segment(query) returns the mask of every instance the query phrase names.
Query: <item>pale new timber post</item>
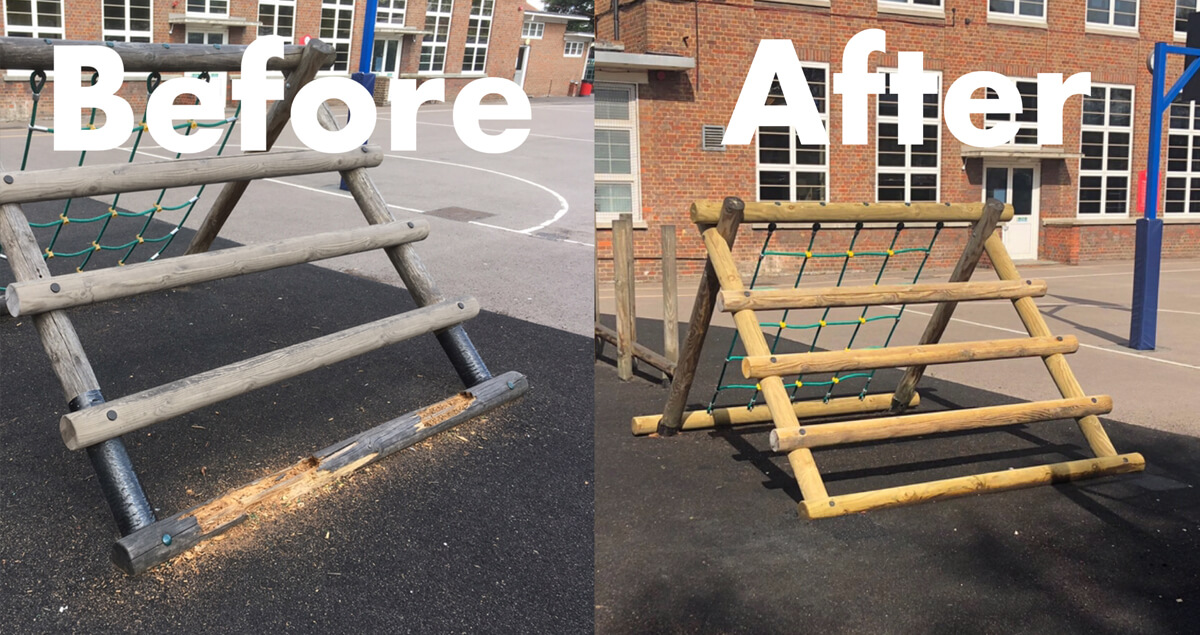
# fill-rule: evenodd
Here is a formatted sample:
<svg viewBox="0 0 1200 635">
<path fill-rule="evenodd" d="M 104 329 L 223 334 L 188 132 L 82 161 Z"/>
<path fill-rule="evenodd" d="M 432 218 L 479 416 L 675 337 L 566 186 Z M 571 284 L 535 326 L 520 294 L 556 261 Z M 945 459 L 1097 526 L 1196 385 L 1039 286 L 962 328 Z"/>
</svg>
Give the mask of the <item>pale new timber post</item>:
<svg viewBox="0 0 1200 635">
<path fill-rule="evenodd" d="M 1086 395 L 1063 355 L 1057 354 L 1044 357 L 1043 362 L 1061 394 L 1064 398 L 1082 398 Z M 1116 450 L 1096 415 L 1087 415 L 1076 419 L 1094 454 L 1098 457 L 1112 457 L 1117 455 Z M 993 235 L 984 244 L 992 265 L 1001 280 L 1013 280 L 1021 278 L 999 235 Z M 1033 299 L 1027 297 L 1013 300 L 1014 305 L 1028 333 L 1034 337 L 1049 336 L 1050 330 Z"/>
<path fill-rule="evenodd" d="M 704 232 L 703 236 L 720 288 L 735 293 L 745 289 L 728 245 L 715 228 Z M 805 447 L 788 452 L 788 459 L 805 502 L 828 499 L 828 495 L 810 450 Z M 792 402 L 782 379 L 778 376 L 769 376 L 760 380 L 759 385 L 777 429 L 795 429 L 800 427 Z M 746 309 L 733 314 L 738 333 L 748 356 L 770 355 L 771 351 L 754 310 Z"/>
<path fill-rule="evenodd" d="M 662 248 L 661 261 L 663 303 L 663 316 L 664 356 L 671 362 L 677 364 L 679 356 L 678 345 L 678 295 L 676 249 L 677 238 L 674 225 L 665 225 L 660 227 Z M 669 376 L 664 374 L 664 379 L 669 380 Z"/>
<path fill-rule="evenodd" d="M 1006 206 L 995 199 L 988 199 L 979 218 L 974 225 L 965 247 L 950 277 L 949 282 L 966 282 L 970 280 L 984 251 L 984 244 L 994 233 Z M 944 302 L 937 305 L 920 340 L 920 344 L 931 344 L 939 341 L 949 323 L 958 302 Z M 899 383 L 895 392 L 892 408 L 893 412 L 903 411 L 925 371 L 925 366 L 919 365 L 909 367 Z"/>
<path fill-rule="evenodd" d="M 270 151 L 290 119 L 291 106 L 298 92 L 313 79 L 321 68 L 334 60 L 336 53 L 333 46 L 318 39 L 313 39 L 305 47 L 296 68 L 285 74 L 285 91 L 283 99 L 274 103 L 267 116 L 266 125 L 266 149 Z M 227 183 L 221 190 L 188 247 L 186 254 L 203 253 L 209 249 L 249 185 L 249 179 Z"/>
<path fill-rule="evenodd" d="M 703 276 L 700 282 L 680 357 L 677 365 L 662 418 L 659 422 L 657 432 L 662 436 L 671 436 L 677 433 L 681 426 L 688 396 L 711 321 L 717 297 L 721 288 L 710 258 L 706 262 Z M 732 249 L 746 206 L 740 198 L 728 197 L 724 201 L 716 227 L 717 232 L 725 241 Z"/>
<path fill-rule="evenodd" d="M 634 327 L 634 311 L 632 269 L 629 264 L 633 257 L 632 250 L 632 216 L 627 214 L 623 214 L 612 223 L 613 257 L 617 343 L 617 365 L 618 377 L 625 382 L 633 377 L 633 350 L 636 339 Z"/>
</svg>

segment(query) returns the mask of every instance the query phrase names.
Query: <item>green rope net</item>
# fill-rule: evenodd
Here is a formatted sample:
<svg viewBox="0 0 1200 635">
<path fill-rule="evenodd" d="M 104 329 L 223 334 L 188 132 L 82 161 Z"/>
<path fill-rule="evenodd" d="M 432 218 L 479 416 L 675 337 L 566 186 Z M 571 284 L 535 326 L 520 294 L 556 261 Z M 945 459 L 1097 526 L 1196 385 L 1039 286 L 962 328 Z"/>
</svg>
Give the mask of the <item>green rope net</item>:
<svg viewBox="0 0 1200 635">
<path fill-rule="evenodd" d="M 801 260 L 792 287 L 799 288 L 811 261 L 822 259 L 841 259 L 835 286 L 843 286 L 852 260 L 858 258 L 879 258 L 879 265 L 874 274 L 874 284 L 879 284 L 891 264 L 895 270 L 897 261 L 906 259 L 916 267 L 910 282 L 918 282 L 944 226 L 940 221 L 935 227 L 928 242 L 912 246 L 900 247 L 905 228 L 904 222 L 894 226 L 888 247 L 882 250 L 862 251 L 854 249 L 863 233 L 864 223 L 856 223 L 846 250 L 838 252 L 814 252 L 821 229 L 820 223 L 813 223 L 809 231 L 807 247 L 804 251 L 787 251 L 770 249 L 778 228 L 774 222 L 769 225 L 748 288 L 753 290 L 764 270 L 763 263 L 769 257 Z M 787 321 L 791 311 L 784 310 L 778 320 L 760 322 L 760 327 L 774 330 L 774 335 L 767 338 L 772 353 L 777 353 L 787 331 L 812 331 L 811 343 L 801 344 L 805 352 L 817 352 L 820 336 L 833 337 L 832 332 L 848 332 L 843 349 L 852 349 L 866 325 L 882 321 L 889 322 L 881 345 L 860 347 L 866 349 L 888 347 L 905 311 L 905 305 L 883 313 L 871 315 L 867 306 L 853 319 L 830 319 L 832 308 L 825 308 L 817 321 L 795 323 Z M 791 399 L 796 401 L 803 387 L 823 388 L 822 400 L 828 402 L 838 385 L 855 380 L 859 381 L 858 399 L 864 398 L 875 375 L 873 371 L 844 374 L 835 373 L 826 378 L 806 378 L 802 375 L 784 383 L 791 386 Z M 738 365 L 745 356 L 737 354 L 739 338 L 735 331 L 707 409 L 711 413 L 722 393 L 728 391 L 748 391 L 752 393 L 746 405 L 750 410 L 757 405 L 761 393 L 759 384 L 724 383 L 731 364 Z"/>
<path fill-rule="evenodd" d="M 29 223 L 36 232 L 49 237 L 44 240 L 43 259 L 66 259 L 75 261 L 75 271 L 83 271 L 98 251 L 120 252 L 118 265 L 126 265 L 140 248 L 153 250 L 146 260 L 155 260 L 168 248 L 196 206 L 206 186 L 201 185 L 191 197 L 176 203 L 166 203 L 167 189 L 160 190 L 153 206 L 137 211 L 122 210 L 119 206 L 121 194 L 113 195 L 105 213 L 91 216 L 71 216 L 72 199 L 65 200 L 61 213 L 53 221 Z M 46 83 L 46 74 L 41 70 L 32 72 L 29 83 L 32 91 L 32 107 L 20 167 L 21 172 L 27 168 L 35 133 L 53 133 L 55 129 L 37 125 L 38 109 L 42 92 Z M 210 122 L 189 121 L 174 125 L 175 130 L 184 130 L 186 135 L 199 128 L 225 128 L 217 152 L 217 157 L 224 153 L 240 113 L 240 106 L 232 117 Z M 71 225 L 91 228 L 93 237 L 84 248 L 71 251 L 55 249 L 62 244 Z M 144 219 L 134 236 L 117 238 L 109 235 L 112 220 L 117 218 Z M 159 235 L 148 235 L 152 222 L 162 212 L 185 210 L 178 220 L 168 223 L 174 227 Z M 147 129 L 146 115 L 143 111 L 140 123 L 131 130 L 134 135 L 127 159 L 130 164 L 135 160 Z M 161 82 L 161 76 L 157 71 L 149 74 L 146 80 L 147 100 Z M 98 110 L 92 109 L 85 129 L 94 129 Z M 87 151 L 81 151 L 76 166 L 83 166 L 87 157 Z M 207 82 L 211 79 L 207 71 L 197 76 Z M 92 85 L 98 81 L 98 73 L 91 76 Z M 177 152 L 174 158 L 178 159 L 183 155 Z"/>
</svg>

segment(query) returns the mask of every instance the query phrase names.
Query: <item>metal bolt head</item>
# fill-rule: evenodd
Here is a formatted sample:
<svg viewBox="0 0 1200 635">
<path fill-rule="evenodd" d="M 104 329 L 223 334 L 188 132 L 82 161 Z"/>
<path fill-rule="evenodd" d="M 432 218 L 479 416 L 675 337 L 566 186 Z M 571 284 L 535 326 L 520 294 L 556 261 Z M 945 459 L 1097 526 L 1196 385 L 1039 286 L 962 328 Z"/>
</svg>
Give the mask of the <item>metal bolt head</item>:
<svg viewBox="0 0 1200 635">
<path fill-rule="evenodd" d="M 59 293 L 61 290 L 61 286 L 57 283 L 52 283 L 50 286 L 50 290 L 54 293 Z"/>
<path fill-rule="evenodd" d="M 2 178 L 5 184 L 10 184 L 10 185 L 14 183 L 14 179 L 12 175 L 6 175 Z"/>
<path fill-rule="evenodd" d="M 456 306 L 460 309 L 465 309 L 465 304 L 461 302 L 458 302 Z"/>
<path fill-rule="evenodd" d="M 414 228 L 415 226 L 415 225 L 412 221 L 410 221 L 406 223 L 409 228 Z"/>
<path fill-rule="evenodd" d="M 172 544 L 172 536 L 169 534 L 163 534 L 161 540 L 164 546 L 169 546 Z"/>
<path fill-rule="evenodd" d="M 111 421 L 115 421 L 118 417 L 117 412 L 114 410 L 109 410 L 106 414 L 107 418 Z"/>
<path fill-rule="evenodd" d="M 835 505 L 835 501 L 831 500 L 828 503 L 830 507 L 834 507 Z"/>
<path fill-rule="evenodd" d="M 365 146 L 361 146 L 361 152 L 363 153 L 367 153 L 369 152 L 368 147 L 364 145 Z"/>
<path fill-rule="evenodd" d="M 506 382 L 507 387 L 511 390 L 515 389 L 516 384 L 515 382 L 510 380 Z"/>
</svg>

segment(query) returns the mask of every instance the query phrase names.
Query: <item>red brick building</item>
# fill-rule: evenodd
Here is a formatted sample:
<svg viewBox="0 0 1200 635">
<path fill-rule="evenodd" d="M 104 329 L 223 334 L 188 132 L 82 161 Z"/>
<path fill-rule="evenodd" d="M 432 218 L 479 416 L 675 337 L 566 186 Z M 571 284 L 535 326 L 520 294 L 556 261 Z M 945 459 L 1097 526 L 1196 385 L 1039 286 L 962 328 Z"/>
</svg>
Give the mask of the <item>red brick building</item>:
<svg viewBox="0 0 1200 635">
<path fill-rule="evenodd" d="M 680 3 L 661 0 L 624 0 L 617 18 L 611 0 L 599 0 L 596 7 L 597 182 L 596 211 L 599 257 L 611 258 L 611 236 L 606 227 L 619 212 L 633 212 L 638 275 L 656 277 L 660 226 L 671 223 L 680 234 L 680 271 L 698 274 L 704 250 L 687 217 L 690 200 L 735 195 L 747 200 L 920 201 L 971 202 L 992 194 L 1014 204 L 1020 215 L 1004 227 L 1005 242 L 1016 259 L 1070 262 L 1133 257 L 1138 175 L 1146 166 L 1151 88 L 1146 62 L 1155 41 L 1181 41 L 1187 13 L 1196 9 L 1195 0 L 1114 0 L 1098 9 L 1083 0 L 776 0 L 732 0 Z M 927 100 L 924 143 L 904 147 L 896 142 L 895 101 L 871 97 L 867 145 L 841 145 L 841 98 L 832 94 L 831 75 L 840 71 L 843 46 L 857 31 L 879 27 L 887 33 L 887 54 L 872 54 L 871 70 L 896 68 L 898 51 L 924 51 L 925 68 L 940 79 L 941 95 Z M 723 147 L 719 143 L 760 39 L 792 39 L 831 136 L 829 148 L 799 146 L 788 129 L 761 129 L 751 145 Z M 987 149 L 965 147 L 948 131 L 940 114 L 945 91 L 959 77 L 971 71 L 995 71 L 1015 80 L 1022 95 L 1021 131 L 1011 145 Z M 1164 257 L 1200 256 L 1200 158 L 1200 138 L 1200 123 L 1186 105 L 1177 106 L 1164 142 Z M 1076 73 L 1092 72 L 1093 93 L 1069 99 L 1063 112 L 1064 142 L 1059 146 L 1037 146 L 1035 76 L 1040 72 Z M 950 265 L 966 231 L 953 227 L 933 261 Z M 761 227 L 736 250 L 744 262 L 761 241 Z M 783 243 L 802 247 L 808 231 L 781 231 Z M 1172 60 L 1176 77 L 1183 61 Z"/>
<path fill-rule="evenodd" d="M 57 39 L 169 43 L 248 44 L 259 35 L 278 34 L 291 43 L 301 43 L 305 37 L 317 37 L 334 45 L 338 52 L 337 62 L 323 73 L 347 75 L 358 69 L 367 0 L 0 0 L 0 35 Z M 371 67 L 384 84 L 391 78 L 446 79 L 449 100 L 468 82 L 483 75 L 519 81 L 518 59 L 532 48 L 523 33 L 531 23 L 544 23 L 545 34 L 537 45 L 556 50 L 565 63 L 526 63 L 544 78 L 532 84 L 532 96 L 565 95 L 571 82 L 580 80 L 584 69 L 578 58 L 564 53 L 569 38 L 564 34 L 566 22 L 585 18 L 541 12 L 519 0 L 379 0 Z M 0 121 L 28 118 L 29 98 L 28 73 L 5 71 L 0 76 Z M 144 104 L 144 83 L 130 81 L 123 96 L 138 104 Z"/>
<path fill-rule="evenodd" d="M 591 33 L 568 32 L 568 23 L 587 19 L 575 16 L 539 11 L 530 8 L 525 11 L 526 20 L 522 34 L 523 39 L 522 52 L 526 56 L 522 69 L 524 73 L 521 82 L 526 93 L 532 96 L 561 96 L 572 94 L 571 90 L 578 90 L 578 85 L 585 72 L 586 62 L 594 37 Z"/>
</svg>

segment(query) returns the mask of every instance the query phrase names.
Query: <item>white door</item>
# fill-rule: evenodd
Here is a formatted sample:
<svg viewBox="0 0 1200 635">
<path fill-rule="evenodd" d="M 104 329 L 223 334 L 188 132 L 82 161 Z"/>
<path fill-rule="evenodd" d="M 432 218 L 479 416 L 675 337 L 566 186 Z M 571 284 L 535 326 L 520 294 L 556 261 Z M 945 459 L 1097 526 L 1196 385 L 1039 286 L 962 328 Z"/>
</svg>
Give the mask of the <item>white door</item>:
<svg viewBox="0 0 1200 635">
<path fill-rule="evenodd" d="M 1005 246 L 1014 260 L 1036 260 L 1038 256 L 1040 180 L 1040 166 L 1018 165 L 997 165 L 989 164 L 985 166 L 984 183 L 984 198 L 992 198 L 1014 205 L 1014 218 L 1004 225 L 1002 234 Z"/>
<path fill-rule="evenodd" d="M 520 47 L 516 63 L 516 68 L 513 80 L 514 83 L 523 88 L 524 80 L 527 68 L 530 47 L 524 45 Z"/>
</svg>

